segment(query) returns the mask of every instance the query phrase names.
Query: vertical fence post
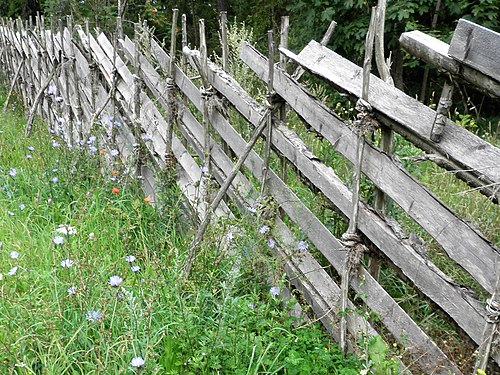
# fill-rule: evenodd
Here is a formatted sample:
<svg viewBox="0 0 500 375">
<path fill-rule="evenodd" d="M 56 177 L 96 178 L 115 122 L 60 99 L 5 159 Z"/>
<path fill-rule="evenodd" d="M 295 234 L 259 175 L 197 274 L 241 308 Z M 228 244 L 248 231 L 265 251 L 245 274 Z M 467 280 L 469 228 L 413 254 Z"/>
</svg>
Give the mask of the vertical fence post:
<svg viewBox="0 0 500 375">
<path fill-rule="evenodd" d="M 183 50 L 185 49 L 183 48 L 188 46 L 187 33 L 187 19 L 186 14 L 182 14 L 181 20 L 182 26 L 182 38 L 181 42 L 182 46 L 182 50 Z M 183 70 L 185 72 L 187 63 L 186 57 L 182 52 L 181 57 L 181 65 Z"/>
<path fill-rule="evenodd" d="M 282 16 L 281 19 L 280 42 L 279 48 L 283 48 L 288 49 L 289 18 L 289 16 Z M 285 157 L 282 155 L 280 156 L 281 172 L 281 179 L 286 183 L 288 179 L 288 172 L 287 167 L 288 165 Z M 287 106 L 285 101 L 279 106 L 279 118 L 282 123 L 286 126 L 287 110 Z M 282 54 L 280 54 L 280 67 L 283 71 L 287 72 L 287 61 L 286 57 Z"/>
<path fill-rule="evenodd" d="M 92 49 L 89 44 L 87 58 L 89 65 L 90 70 L 91 90 L 90 101 L 91 109 L 92 113 L 96 113 L 97 108 L 96 104 L 97 90 L 97 65 L 95 61 L 93 61 L 92 53 Z M 85 31 L 86 37 L 90 44 L 90 32 L 89 21 L 88 17 L 85 21 Z M 90 122 L 89 126 L 91 127 L 94 125 Z"/>
<path fill-rule="evenodd" d="M 77 126 L 76 136 L 77 144 L 83 140 L 83 112 L 81 104 L 80 88 L 81 84 L 77 69 L 75 49 L 73 43 L 73 19 L 70 14 L 67 18 L 67 27 L 69 35 L 68 46 L 69 46 L 68 57 L 71 61 L 71 65 L 69 69 L 71 70 L 74 83 L 75 86 L 74 91 L 75 95 L 74 100 L 75 102 L 73 107 L 76 119 L 74 122 Z"/>
<path fill-rule="evenodd" d="M 228 72 L 228 53 L 229 55 L 228 47 L 227 24 L 227 13 L 226 11 L 222 11 L 221 13 L 220 11 L 220 22 L 222 53 L 222 66 L 225 72 Z"/>
<path fill-rule="evenodd" d="M 166 134 L 166 153 L 165 157 L 167 170 L 172 169 L 174 165 L 174 161 L 175 159 L 172 150 L 173 127 L 176 122 L 177 111 L 176 110 L 175 85 L 174 71 L 175 65 L 176 43 L 177 27 L 178 9 L 173 9 L 171 30 L 170 51 L 170 59 L 168 67 L 167 78 L 166 82 L 167 88 L 168 116 Z"/>
<path fill-rule="evenodd" d="M 63 20 L 59 19 L 59 29 L 61 45 L 61 55 L 62 71 L 62 75 L 64 83 L 65 91 L 64 105 L 65 113 L 65 118 L 64 118 L 66 126 L 65 132 L 67 136 L 67 142 L 69 147 L 71 147 L 74 140 L 74 121 L 73 110 L 71 100 L 70 88 L 69 79 L 70 68 L 68 65 L 70 61 L 68 46 L 66 42 L 65 33 L 65 29 L 63 26 L 62 21 Z"/>
<path fill-rule="evenodd" d="M 136 163 L 136 176 L 141 176 L 143 154 L 141 138 L 141 95 L 142 85 L 140 61 L 140 39 L 139 24 L 135 24 L 134 31 L 135 54 L 134 55 L 134 93 L 133 114 L 134 112 L 133 121 L 133 131 L 135 142 L 133 146 L 134 152 L 134 156 Z"/>
<path fill-rule="evenodd" d="M 266 102 L 267 106 L 271 113 L 267 118 L 266 139 L 263 160 L 261 182 L 261 188 L 260 195 L 267 195 L 267 185 L 269 165 L 269 160 L 271 147 L 272 129 L 273 121 L 272 116 L 274 108 L 274 68 L 274 42 L 273 31 L 269 29 L 268 34 L 268 72 L 269 70 L 267 88 L 268 90 Z"/>
<path fill-rule="evenodd" d="M 347 232 L 342 237 L 342 242 L 347 251 L 345 258 L 341 280 L 341 306 L 340 329 L 340 345 L 342 353 L 345 354 L 347 349 L 347 339 L 346 335 L 347 331 L 347 310 L 348 292 L 351 273 L 359 264 L 363 253 L 367 248 L 361 243 L 357 233 L 357 225 L 359 210 L 359 198 L 361 174 L 364 146 L 364 133 L 366 124 L 364 124 L 362 115 L 367 111 L 369 95 L 369 83 L 375 31 L 376 13 L 376 6 L 372 10 L 370 23 L 365 42 L 365 54 L 363 68 L 362 100 L 357 103 L 357 108 L 360 112 L 355 123 L 357 135 L 356 153 L 357 155 L 356 162 L 354 166 L 354 181 L 352 189 L 352 212 Z"/>
</svg>

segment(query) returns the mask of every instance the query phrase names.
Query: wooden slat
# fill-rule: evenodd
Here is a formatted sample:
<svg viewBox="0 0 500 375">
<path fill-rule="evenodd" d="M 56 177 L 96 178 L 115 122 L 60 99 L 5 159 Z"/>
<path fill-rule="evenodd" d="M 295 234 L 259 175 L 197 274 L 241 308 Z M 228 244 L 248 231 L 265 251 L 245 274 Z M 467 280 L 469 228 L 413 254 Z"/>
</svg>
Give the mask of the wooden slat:
<svg viewBox="0 0 500 375">
<path fill-rule="evenodd" d="M 431 131 L 435 116 L 435 111 L 371 74 L 369 101 L 377 113 L 377 117 L 425 151 L 440 155 L 443 159 L 455 165 L 455 169 L 465 171 L 476 177 L 476 183 L 482 182 L 482 186 L 492 184 L 500 184 L 500 150 L 448 119 L 440 143 L 433 142 L 430 138 Z M 281 52 L 333 86 L 358 98 L 361 96 L 362 78 L 362 69 L 336 53 L 312 40 L 298 56 L 282 48 Z M 495 194 L 498 200 L 500 192 Z"/>
<path fill-rule="evenodd" d="M 448 51 L 450 46 L 446 43 L 432 36 L 417 30 L 401 34 L 399 41 L 401 46 L 411 54 L 429 64 L 438 67 L 438 69 L 451 73 L 453 77 L 463 80 L 477 89 L 493 97 L 500 98 L 500 84 L 488 76 L 476 70 L 462 64 L 448 56 Z"/>
<path fill-rule="evenodd" d="M 452 37 L 448 54 L 453 58 L 493 78 L 500 83 L 500 33 L 491 30 L 464 19 L 460 19 Z"/>
<path fill-rule="evenodd" d="M 397 339 L 403 344 L 403 336 L 417 346 L 424 345 L 422 352 L 434 353 L 430 355 L 443 361 L 448 361 L 440 350 L 387 294 L 364 269 L 362 273 L 363 283 L 356 279 L 351 283 L 356 291 L 366 299 L 365 301 L 373 311 L 379 312 L 384 323 Z M 316 246 L 339 271 L 342 267 L 344 254 L 331 250 L 343 248 L 333 236 L 276 175 L 271 173 L 271 193 L 285 211 L 308 234 L 310 239 Z M 215 129 L 236 153 L 242 148 L 244 141 L 224 118 L 214 109 L 211 116 L 211 122 Z M 195 86 L 177 69 L 175 76 L 177 84 L 183 92 L 193 94 L 190 98 L 194 105 L 199 106 L 199 92 L 192 87 L 184 90 L 185 86 Z M 252 151 L 245 165 L 251 170 L 255 177 L 259 179 L 261 175 L 262 160 Z M 421 364 L 438 369 L 439 365 L 430 358 L 421 359 Z M 159 47 L 151 49 L 154 55 L 162 55 L 163 62 L 167 62 L 168 56 Z M 212 68 L 208 75 L 212 85 L 217 84 L 212 78 Z M 388 320 L 385 320 L 384 314 L 389 311 Z M 450 361 L 446 366 L 453 366 Z"/>
<path fill-rule="evenodd" d="M 458 216 L 426 188 L 420 184 L 391 158 L 366 142 L 362 170 L 381 190 L 387 194 L 440 244 L 449 256 L 464 268 L 490 293 L 493 289 L 496 271 L 495 266 L 500 253 L 490 242 L 468 223 Z M 280 70 L 275 69 L 275 91 L 286 100 L 295 111 L 317 131 L 330 141 L 334 148 L 352 162 L 355 160 L 355 151 L 352 146 L 355 142 L 355 134 L 347 125 L 303 88 Z M 267 59 L 245 42 L 241 49 L 241 58 L 263 80 L 267 80 Z"/>
</svg>

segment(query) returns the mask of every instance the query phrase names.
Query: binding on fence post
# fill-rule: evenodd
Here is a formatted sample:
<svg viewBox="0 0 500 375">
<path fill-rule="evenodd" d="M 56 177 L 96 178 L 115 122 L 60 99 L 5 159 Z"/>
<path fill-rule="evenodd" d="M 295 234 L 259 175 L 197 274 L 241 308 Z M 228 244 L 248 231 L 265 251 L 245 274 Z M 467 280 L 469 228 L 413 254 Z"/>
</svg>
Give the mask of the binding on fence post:
<svg viewBox="0 0 500 375">
<path fill-rule="evenodd" d="M 362 98 L 357 101 L 356 108 L 358 111 L 357 119 L 354 123 L 357 135 L 357 156 L 356 163 L 354 167 L 354 180 L 352 198 L 352 213 L 347 232 L 342 237 L 341 241 L 345 248 L 346 254 L 341 283 L 341 306 L 340 329 L 340 344 L 343 355 L 347 349 L 347 343 L 346 336 L 347 326 L 346 315 L 347 311 L 348 291 L 351 272 L 355 271 L 360 264 L 363 254 L 366 250 L 366 246 L 362 244 L 357 232 L 357 224 L 359 209 L 359 196 L 361 173 L 361 169 L 365 142 L 364 137 L 365 131 L 376 125 L 376 121 L 371 114 L 372 109 L 368 102 L 369 82 L 371 63 L 373 50 L 375 30 L 376 12 L 377 7 L 373 7 L 372 10 L 370 24 L 365 43 L 365 55 L 363 69 L 363 77 Z"/>
</svg>

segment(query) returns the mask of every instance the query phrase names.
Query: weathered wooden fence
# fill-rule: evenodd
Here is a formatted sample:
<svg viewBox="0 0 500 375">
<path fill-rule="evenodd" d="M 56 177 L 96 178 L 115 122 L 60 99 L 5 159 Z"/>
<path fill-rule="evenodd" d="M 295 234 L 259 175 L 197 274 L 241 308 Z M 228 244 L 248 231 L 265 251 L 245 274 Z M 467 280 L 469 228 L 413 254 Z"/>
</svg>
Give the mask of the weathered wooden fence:
<svg viewBox="0 0 500 375">
<path fill-rule="evenodd" d="M 203 36 L 200 51 L 191 50 L 183 37 L 183 63 L 175 62 L 175 31 L 172 37 L 170 54 L 145 33 L 137 32 L 133 41 L 126 37 L 111 42 L 105 34 L 94 35 L 85 27 L 71 25 L 71 19 L 47 29 L 42 17 L 34 24 L 3 19 L 0 31 L 0 63 L 5 82 L 21 95 L 29 113 L 27 133 L 32 129 L 35 112 L 45 119 L 54 133 L 61 135 L 69 146 L 86 148 L 89 153 L 97 151 L 89 137 L 99 128 L 100 143 L 110 150 L 118 148 L 121 158 L 134 166 L 136 175 L 142 177 L 147 194 L 155 194 L 155 173 L 175 169 L 176 181 L 201 220 L 211 213 L 210 195 L 231 176 L 235 176 L 226 194 L 241 212 L 248 213 L 263 203 L 261 196 L 270 195 L 283 215 L 275 215 L 271 236 L 275 241 L 274 252 L 282 259 L 290 281 L 308 303 L 318 318 L 335 338 L 340 339 L 340 318 L 345 315 L 350 349 L 357 350 L 356 339 L 381 333 L 404 350 L 402 369 L 416 373 L 461 374 L 461 370 L 397 303 L 379 283 L 376 270 L 371 272 L 363 265 L 350 277 L 349 286 L 357 297 L 348 301 L 346 311 L 342 312 L 341 290 L 336 275 L 342 275 L 347 263 L 345 246 L 287 185 L 284 174 L 269 167 L 268 155 L 271 149 L 298 172 L 303 180 L 349 220 L 353 213 L 353 193 L 332 168 L 315 156 L 296 132 L 286 126 L 285 108 L 291 108 L 315 131 L 330 142 L 332 148 L 353 163 L 357 163 L 356 143 L 359 138 L 354 128 L 318 100 L 293 76 L 248 44 L 242 44 L 240 57 L 268 86 L 267 104 L 261 104 L 251 96 L 222 68 L 207 60 Z M 454 323 L 460 331 L 479 347 L 479 355 L 500 362 L 497 346 L 499 252 L 497 248 L 474 227 L 455 213 L 410 174 L 389 154 L 363 139 L 364 149 L 360 166 L 363 174 L 384 194 L 394 201 L 439 244 L 450 259 L 465 269 L 492 298 L 486 303 L 477 300 L 433 263 L 420 239 L 404 233 L 393 219 L 386 217 L 381 206 L 376 210 L 361 200 L 357 209 L 357 229 L 372 253 L 380 255 Z M 384 126 L 400 134 L 428 153 L 428 157 L 489 197 L 492 205 L 498 202 L 500 181 L 500 150 L 446 118 L 442 119 L 440 139 L 430 139 L 437 113 L 372 74 L 367 100 L 373 109 L 372 115 Z M 362 97 L 363 69 L 317 42 L 312 41 L 297 55 L 281 47 L 281 53 L 335 88 L 355 99 Z M 252 148 L 228 119 L 227 107 L 244 119 L 255 136 L 268 126 L 262 137 L 268 145 L 262 155 Z M 319 259 L 306 249 L 298 250 L 291 228 L 285 221 L 297 225 L 323 257 Z M 247 176 L 235 167 L 235 155 L 265 187 L 260 193 Z M 201 85 L 187 76 L 185 62 L 186 57 L 201 77 Z M 217 216 L 232 215 L 231 209 L 223 202 L 212 209 Z M 498 89 L 497 77 L 488 77 L 487 93 Z M 365 309 L 377 314 L 380 322 L 376 324 L 360 311 Z M 246 160 L 240 155 L 245 148 L 249 151 Z"/>
</svg>

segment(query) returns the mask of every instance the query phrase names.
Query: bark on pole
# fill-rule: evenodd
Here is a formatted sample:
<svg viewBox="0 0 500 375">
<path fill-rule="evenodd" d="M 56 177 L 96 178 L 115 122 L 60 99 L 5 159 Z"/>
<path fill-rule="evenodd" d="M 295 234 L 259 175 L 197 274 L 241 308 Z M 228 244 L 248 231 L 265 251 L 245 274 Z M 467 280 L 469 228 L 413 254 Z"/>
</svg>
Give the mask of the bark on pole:
<svg viewBox="0 0 500 375">
<path fill-rule="evenodd" d="M 173 9 L 170 48 L 170 57 L 167 74 L 167 98 L 169 107 L 168 112 L 166 135 L 166 153 L 165 157 L 167 170 L 168 169 L 172 168 L 174 163 L 174 157 L 172 153 L 172 140 L 173 128 L 176 121 L 176 113 L 175 109 L 176 107 L 174 91 L 175 90 L 174 71 L 175 62 L 176 42 L 177 29 L 178 9 Z"/>
<path fill-rule="evenodd" d="M 281 19 L 280 42 L 279 47 L 288 49 L 289 18 L 288 16 L 282 16 Z M 286 184 L 288 174 L 287 167 L 288 165 L 284 156 L 280 156 L 281 174 L 280 172 L 281 178 Z M 279 118 L 282 123 L 286 125 L 287 110 L 287 106 L 284 101 L 279 108 Z M 287 70 L 287 61 L 286 57 L 282 54 L 280 54 L 280 68 L 286 72 Z"/>
<path fill-rule="evenodd" d="M 225 11 L 221 11 L 220 14 L 220 24 L 221 36 L 222 58 L 222 66 L 225 72 L 228 72 L 228 53 L 229 55 L 228 47 L 227 24 L 227 12 Z"/>
</svg>

